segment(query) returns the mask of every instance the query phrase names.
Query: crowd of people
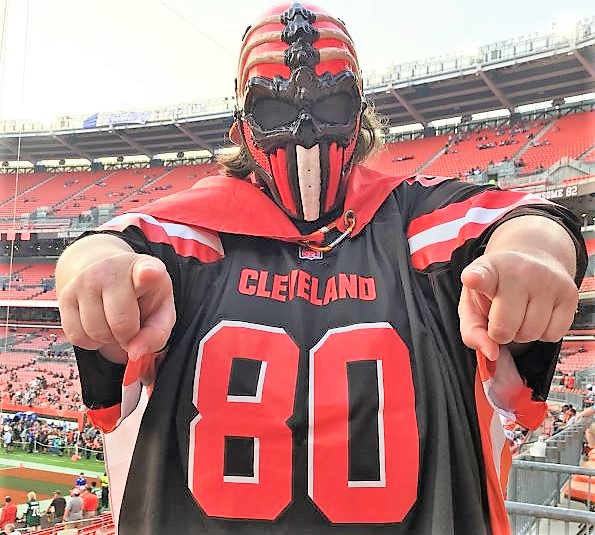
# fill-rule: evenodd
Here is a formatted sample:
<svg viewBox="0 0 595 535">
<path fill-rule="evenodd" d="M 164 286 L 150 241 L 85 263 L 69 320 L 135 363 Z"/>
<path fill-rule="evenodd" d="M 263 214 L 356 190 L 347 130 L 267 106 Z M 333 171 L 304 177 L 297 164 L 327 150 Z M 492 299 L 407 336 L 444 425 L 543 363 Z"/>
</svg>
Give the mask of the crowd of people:
<svg viewBox="0 0 595 535">
<path fill-rule="evenodd" d="M 70 373 L 66 376 L 61 372 L 52 372 L 44 371 L 42 365 L 37 365 L 34 361 L 26 363 L 7 371 L 5 366 L 0 365 L 0 374 L 7 373 L 7 380 L 2 393 L 2 401 L 10 404 L 34 407 L 52 407 L 62 410 L 82 411 L 84 408 L 78 386 L 75 382 L 77 378 L 74 367 L 70 368 Z M 25 370 L 32 370 L 40 374 L 24 384 L 20 381 L 19 372 Z"/>
<path fill-rule="evenodd" d="M 18 509 L 11 496 L 6 496 L 0 514 L 0 534 L 21 534 L 17 529 L 18 525 L 31 531 L 35 531 L 47 526 L 69 523 L 69 527 L 79 527 L 75 522 L 93 518 L 104 511 L 109 510 L 109 479 L 105 472 L 98 478 L 87 478 L 82 471 L 74 482 L 74 487 L 68 492 L 68 498 L 65 498 L 60 490 L 54 490 L 52 498 L 44 508 L 39 500 L 35 491 L 28 492 L 26 506 L 19 516 Z"/>
<path fill-rule="evenodd" d="M 53 332 L 42 332 L 11 332 L 6 342 L 5 350 L 21 357 L 17 359 L 8 358 L 0 361 L 0 392 L 1 402 L 32 407 L 51 407 L 60 410 L 83 411 L 84 407 L 81 398 L 77 372 L 72 347 L 64 343 L 64 339 Z M 27 353 L 18 353 L 19 349 Z"/>
<path fill-rule="evenodd" d="M 33 453 L 52 454 L 58 456 L 75 456 L 89 459 L 94 458 L 103 462 L 103 443 L 102 436 L 98 429 L 87 425 L 82 432 L 65 423 L 51 423 L 37 418 L 23 417 L 14 417 L 14 419 L 8 418 L 3 422 L 2 445 L 5 453 L 9 454 L 16 450 L 25 451 L 31 454 Z"/>
</svg>

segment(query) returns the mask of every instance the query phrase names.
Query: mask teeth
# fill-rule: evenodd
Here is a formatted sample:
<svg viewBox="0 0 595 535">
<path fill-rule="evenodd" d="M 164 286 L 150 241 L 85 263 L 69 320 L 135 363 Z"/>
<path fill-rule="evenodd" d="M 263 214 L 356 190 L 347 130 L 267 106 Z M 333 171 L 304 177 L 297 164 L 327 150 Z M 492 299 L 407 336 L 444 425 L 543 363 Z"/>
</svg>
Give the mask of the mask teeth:
<svg viewBox="0 0 595 535">
<path fill-rule="evenodd" d="M 335 205 L 341 184 L 341 180 L 343 167 L 344 150 L 334 142 L 329 147 L 327 152 L 329 172 L 328 171 L 329 176 L 326 190 L 325 205 L 325 211 L 329 211 Z"/>
<path fill-rule="evenodd" d="M 299 187 L 299 182 L 296 152 L 296 146 L 292 144 L 278 150 L 277 152 L 284 152 L 286 156 L 286 162 L 285 173 L 283 174 L 281 179 L 285 178 L 287 182 L 289 190 L 294 201 L 298 218 L 303 218 L 303 211 L 302 200 Z"/>
<path fill-rule="evenodd" d="M 320 143 L 320 159 L 319 157 L 320 165 L 321 189 L 320 202 L 320 206 L 324 208 L 324 212 L 328 211 L 327 206 L 327 201 L 330 171 L 329 162 L 329 151 L 332 146 L 325 142 Z"/>
<path fill-rule="evenodd" d="M 300 197 L 296 197 L 289 172 L 289 152 L 284 149 L 277 149 L 274 154 L 269 155 L 269 159 L 271 167 L 272 184 L 270 184 L 270 189 L 274 199 L 289 213 L 298 218 L 301 207 L 296 207 L 296 200 Z"/>
<path fill-rule="evenodd" d="M 321 197 L 321 180 L 320 157 L 320 145 L 317 144 L 312 147 L 307 149 L 299 145 L 295 148 L 296 152 L 297 176 L 304 218 L 307 221 L 315 221 L 320 217 L 321 207 L 320 201 Z"/>
</svg>

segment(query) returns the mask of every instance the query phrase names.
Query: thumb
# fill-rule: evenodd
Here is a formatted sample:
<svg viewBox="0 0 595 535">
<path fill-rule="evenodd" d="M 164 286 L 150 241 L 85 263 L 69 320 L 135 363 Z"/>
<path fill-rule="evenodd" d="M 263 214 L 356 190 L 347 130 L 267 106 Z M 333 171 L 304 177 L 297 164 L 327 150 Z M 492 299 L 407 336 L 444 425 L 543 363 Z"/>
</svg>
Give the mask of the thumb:
<svg viewBox="0 0 595 535">
<path fill-rule="evenodd" d="M 461 278 L 462 284 L 469 289 L 479 292 L 492 300 L 496 294 L 499 281 L 498 272 L 491 262 L 483 258 L 479 258 L 470 264 L 462 271 Z"/>
<path fill-rule="evenodd" d="M 147 255 L 139 255 L 132 267 L 132 284 L 137 297 L 142 297 L 151 291 L 162 279 L 167 273 L 166 268 L 162 261 L 154 257 Z"/>
</svg>

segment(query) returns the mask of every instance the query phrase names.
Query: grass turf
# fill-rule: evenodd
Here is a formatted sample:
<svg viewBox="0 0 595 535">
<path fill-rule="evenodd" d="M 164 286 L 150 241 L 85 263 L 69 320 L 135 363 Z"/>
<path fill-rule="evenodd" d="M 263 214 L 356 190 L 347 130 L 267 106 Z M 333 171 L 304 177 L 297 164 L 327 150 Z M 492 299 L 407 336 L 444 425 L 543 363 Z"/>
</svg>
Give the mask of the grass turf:
<svg viewBox="0 0 595 535">
<path fill-rule="evenodd" d="M 2 464 L 2 459 L 8 459 L 26 462 L 31 462 L 38 463 L 65 468 L 70 468 L 78 470 L 82 472 L 91 471 L 101 472 L 104 471 L 104 461 L 98 461 L 92 457 L 91 459 L 82 458 L 77 461 L 72 461 L 70 457 L 66 455 L 62 457 L 54 454 L 32 453 L 30 454 L 25 451 L 19 450 L 15 450 L 7 454 L 3 451 L 0 460 L 0 467 Z"/>
<path fill-rule="evenodd" d="M 44 495 L 51 496 L 55 490 L 60 490 L 63 496 L 68 496 L 68 492 L 73 487 L 58 483 L 38 480 L 26 479 L 21 477 L 11 476 L 7 476 L 0 474 L 0 480 L 3 487 L 13 489 L 20 490 L 24 492 L 35 491 L 39 496 Z"/>
</svg>

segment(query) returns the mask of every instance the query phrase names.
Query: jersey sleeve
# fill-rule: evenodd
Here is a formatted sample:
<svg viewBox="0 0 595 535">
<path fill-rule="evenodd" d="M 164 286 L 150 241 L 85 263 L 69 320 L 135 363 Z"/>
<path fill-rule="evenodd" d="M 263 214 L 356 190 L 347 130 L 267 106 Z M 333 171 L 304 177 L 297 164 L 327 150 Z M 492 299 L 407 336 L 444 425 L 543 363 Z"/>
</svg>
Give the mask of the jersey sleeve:
<svg viewBox="0 0 595 535">
<path fill-rule="evenodd" d="M 88 409 L 88 415 L 93 424 L 104 432 L 110 432 L 137 408 L 143 389 L 150 395 L 160 361 L 166 354 L 166 348 L 157 353 L 145 355 L 136 361 L 130 361 L 125 365 L 114 364 L 103 358 L 99 352 L 87 350 L 74 346 L 82 389 L 83 400 Z M 188 261 L 201 265 L 217 261 L 223 257 L 222 245 L 216 233 L 179 224 L 159 220 L 149 215 L 140 213 L 129 213 L 117 217 L 104 224 L 94 231 L 81 236 L 97 233 L 108 233 L 116 236 L 128 243 L 136 253 L 154 256 L 163 261 L 172 280 L 175 303 L 179 303 L 181 296 L 182 266 Z"/>
<path fill-rule="evenodd" d="M 576 283 L 579 287 L 586 268 L 586 252 L 578 220 L 565 208 L 530 193 L 500 190 L 491 186 L 480 186 L 453 180 L 420 177 L 405 184 L 404 210 L 407 215 L 407 235 L 412 266 L 427 275 L 436 286 L 449 287 L 444 293 L 457 302 L 461 289 L 460 277 L 464 268 L 483 253 L 490 237 L 498 226 L 513 218 L 525 215 L 538 215 L 554 220 L 565 228 L 574 242 L 577 254 Z M 478 353 L 478 370 L 487 396 L 495 410 L 525 427 L 533 428 L 539 425 L 546 413 L 546 400 L 557 361 L 561 343 L 534 342 L 525 353 L 513 357 L 507 350 L 502 360 L 492 363 Z"/>
<path fill-rule="evenodd" d="M 492 186 L 481 186 L 448 179 L 423 177 L 405 185 L 405 199 L 408 224 L 407 235 L 413 267 L 421 271 L 429 271 L 448 266 L 456 275 L 460 275 L 465 266 L 482 254 L 491 235 L 497 227 L 509 219 L 525 215 L 537 215 L 549 218 L 561 224 L 569 233 L 575 244 L 577 255 L 576 278 L 582 280 L 586 266 L 585 246 L 580 230 L 580 224 L 574 215 L 565 208 L 531 193 L 501 190 Z"/>
</svg>

